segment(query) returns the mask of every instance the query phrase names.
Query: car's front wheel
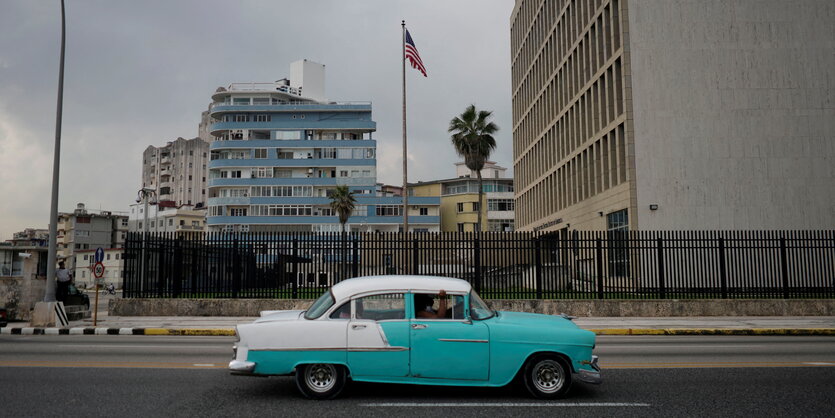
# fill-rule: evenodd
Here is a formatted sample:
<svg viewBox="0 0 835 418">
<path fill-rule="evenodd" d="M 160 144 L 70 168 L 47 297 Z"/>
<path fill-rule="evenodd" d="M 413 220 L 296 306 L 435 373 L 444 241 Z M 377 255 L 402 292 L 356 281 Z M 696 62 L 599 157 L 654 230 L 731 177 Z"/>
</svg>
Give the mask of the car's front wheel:
<svg viewBox="0 0 835 418">
<path fill-rule="evenodd" d="M 296 373 L 296 383 L 299 390 L 308 398 L 321 400 L 328 399 L 332 399 L 338 396 L 344 388 L 347 380 L 347 373 L 345 368 L 341 365 L 327 364 L 307 364 L 298 367 Z"/>
<path fill-rule="evenodd" d="M 543 355 L 532 358 L 525 365 L 523 378 L 526 388 L 534 397 L 542 399 L 554 399 L 563 397 L 569 390 L 572 382 L 571 375 L 571 369 L 561 357 L 548 355 Z"/>
</svg>

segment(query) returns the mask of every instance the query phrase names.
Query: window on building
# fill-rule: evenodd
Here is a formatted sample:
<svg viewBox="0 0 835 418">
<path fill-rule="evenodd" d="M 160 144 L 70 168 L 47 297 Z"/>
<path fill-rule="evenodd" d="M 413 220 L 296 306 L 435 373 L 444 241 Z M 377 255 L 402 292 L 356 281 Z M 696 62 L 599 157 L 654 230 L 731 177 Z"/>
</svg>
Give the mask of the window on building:
<svg viewBox="0 0 835 418">
<path fill-rule="evenodd" d="M 459 202 L 458 204 L 457 202 L 457 212 L 459 213 L 464 212 L 464 204 L 463 202 Z"/>
<path fill-rule="evenodd" d="M 472 211 L 474 212 L 478 212 L 480 209 L 480 203 L 478 202 L 472 202 Z"/>
<path fill-rule="evenodd" d="M 260 114 L 255 116 L 255 121 L 258 122 L 270 122 L 271 120 L 271 115 L 267 114 Z"/>
<path fill-rule="evenodd" d="M 376 205 L 376 216 L 403 216 L 402 210 L 402 206 L 398 205 Z"/>
<path fill-rule="evenodd" d="M 488 211 L 514 211 L 514 199 L 488 199 Z"/>
<path fill-rule="evenodd" d="M 628 216 L 627 209 L 623 209 L 607 215 L 607 226 L 608 266 L 610 276 L 621 277 L 630 277 L 628 238 Z"/>
<path fill-rule="evenodd" d="M 419 212 L 420 216 L 428 216 L 428 208 L 424 207 L 420 207 L 422 208 L 419 208 Z"/>
<path fill-rule="evenodd" d="M 249 120 L 249 116 L 245 114 L 234 115 L 234 121 L 237 122 L 248 122 Z"/>
<path fill-rule="evenodd" d="M 267 155 L 267 149 L 265 148 L 254 149 L 254 158 L 259 159 L 264 159 L 268 158 Z"/>
<path fill-rule="evenodd" d="M 301 139 L 301 131 L 275 131 L 275 140 L 297 140 Z"/>
<path fill-rule="evenodd" d="M 457 231 L 460 232 L 465 232 L 465 223 L 457 223 Z"/>
</svg>

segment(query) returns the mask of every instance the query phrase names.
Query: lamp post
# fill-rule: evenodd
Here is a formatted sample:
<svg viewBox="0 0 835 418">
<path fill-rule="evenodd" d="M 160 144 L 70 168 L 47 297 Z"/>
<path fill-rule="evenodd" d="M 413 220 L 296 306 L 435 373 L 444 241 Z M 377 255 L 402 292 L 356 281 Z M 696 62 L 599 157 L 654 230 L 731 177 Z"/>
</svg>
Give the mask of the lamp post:
<svg viewBox="0 0 835 418">
<path fill-rule="evenodd" d="M 65 52 L 65 13 L 64 0 L 61 0 L 61 43 L 59 67 L 58 93 L 53 165 L 53 176 L 51 196 L 51 206 L 50 213 L 48 254 L 46 287 L 45 291 L 44 302 L 56 302 L 56 284 L 55 280 L 57 257 L 57 232 L 58 210 L 59 179 L 60 169 L 60 151 L 62 116 L 63 88 Z"/>
<path fill-rule="evenodd" d="M 147 270 L 147 259 L 146 255 L 147 241 L 147 237 L 149 230 L 148 216 L 149 206 L 149 201 L 154 198 L 154 203 L 156 203 L 156 193 L 154 189 L 148 188 L 143 188 L 138 191 L 136 202 L 144 202 L 143 217 L 141 257 L 139 288 L 140 291 L 144 290 L 144 281 Z M 158 217 L 159 208 L 158 208 L 156 217 Z"/>
</svg>

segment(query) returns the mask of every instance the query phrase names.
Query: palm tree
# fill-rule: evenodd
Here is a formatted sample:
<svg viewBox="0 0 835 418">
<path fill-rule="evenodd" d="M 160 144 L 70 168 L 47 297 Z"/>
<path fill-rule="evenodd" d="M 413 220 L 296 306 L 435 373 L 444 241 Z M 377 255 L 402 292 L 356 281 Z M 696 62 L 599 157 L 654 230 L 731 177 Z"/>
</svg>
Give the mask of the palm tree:
<svg viewBox="0 0 835 418">
<path fill-rule="evenodd" d="M 345 225 L 355 208 L 356 202 L 352 192 L 349 189 L 347 185 L 338 185 L 331 196 L 330 208 L 337 213 L 343 232 L 345 232 Z"/>
<path fill-rule="evenodd" d="M 347 271 L 346 264 L 346 224 L 354 209 L 356 204 L 356 200 L 347 185 L 338 185 L 331 196 L 331 200 L 330 205 L 331 209 L 337 213 L 341 225 L 342 233 L 342 247 L 341 268 L 344 276 Z"/>
<path fill-rule="evenodd" d="M 463 113 L 450 121 L 448 132 L 452 133 L 451 140 L 458 155 L 464 158 L 465 165 L 477 174 L 479 187 L 478 206 L 478 229 L 482 229 L 482 221 L 483 181 L 481 172 L 492 151 L 496 148 L 496 142 L 493 136 L 500 128 L 488 119 L 492 116 L 492 111 L 477 111 L 474 105 L 469 105 Z"/>
</svg>

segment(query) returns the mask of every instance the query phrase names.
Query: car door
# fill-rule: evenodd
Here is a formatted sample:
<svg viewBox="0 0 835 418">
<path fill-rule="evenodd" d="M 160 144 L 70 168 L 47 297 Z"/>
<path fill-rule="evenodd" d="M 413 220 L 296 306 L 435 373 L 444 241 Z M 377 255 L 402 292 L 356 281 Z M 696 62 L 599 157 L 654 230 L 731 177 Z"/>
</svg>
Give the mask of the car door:
<svg viewBox="0 0 835 418">
<path fill-rule="evenodd" d="M 464 295 L 450 295 L 453 301 L 459 300 L 463 303 L 450 303 L 449 305 L 458 308 L 449 319 L 429 319 L 417 318 L 416 312 L 412 312 L 410 323 L 411 346 L 410 355 L 410 372 L 412 376 L 422 378 L 466 380 L 487 380 L 489 376 L 489 331 L 487 325 L 482 322 L 469 320 L 464 309 Z"/>
<path fill-rule="evenodd" d="M 405 314 L 405 293 L 385 293 L 365 296 L 353 299 L 353 311 L 348 327 L 348 363 L 353 376 L 405 377 L 409 375 L 409 322 Z"/>
</svg>

